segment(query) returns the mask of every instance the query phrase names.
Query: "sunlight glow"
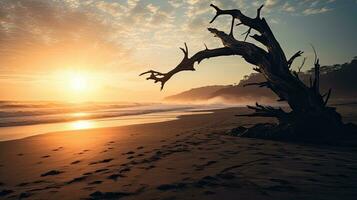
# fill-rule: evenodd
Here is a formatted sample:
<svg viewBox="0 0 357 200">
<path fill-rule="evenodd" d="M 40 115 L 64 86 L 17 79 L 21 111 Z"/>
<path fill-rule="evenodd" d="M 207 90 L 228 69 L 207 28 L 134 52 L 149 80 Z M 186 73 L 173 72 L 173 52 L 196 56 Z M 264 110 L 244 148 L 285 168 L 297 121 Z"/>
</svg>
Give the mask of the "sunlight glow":
<svg viewBox="0 0 357 200">
<path fill-rule="evenodd" d="M 93 99 L 100 94 L 100 90 L 102 82 L 99 74 L 89 70 L 71 69 L 63 69 L 65 70 L 54 71 L 53 73 L 52 84 L 54 84 L 54 88 L 56 88 L 55 92 L 59 95 L 61 100 L 78 103 L 88 101 Z M 81 113 L 73 117 L 81 117 L 86 114 Z M 83 66 L 80 68 L 84 68 Z"/>
<path fill-rule="evenodd" d="M 89 113 L 83 112 L 79 112 L 75 113 L 72 113 L 71 116 L 78 118 L 82 117 L 89 116 Z"/>
<path fill-rule="evenodd" d="M 93 125 L 90 121 L 86 120 L 79 120 L 81 121 L 76 121 L 72 123 L 71 122 L 71 126 L 73 129 L 74 130 L 88 129 L 93 127 Z"/>
<path fill-rule="evenodd" d="M 77 74 L 78 75 L 73 75 L 73 77 L 71 77 L 70 84 L 71 88 L 74 90 L 79 92 L 82 91 L 86 90 L 88 87 L 87 78 L 85 76 Z"/>
</svg>

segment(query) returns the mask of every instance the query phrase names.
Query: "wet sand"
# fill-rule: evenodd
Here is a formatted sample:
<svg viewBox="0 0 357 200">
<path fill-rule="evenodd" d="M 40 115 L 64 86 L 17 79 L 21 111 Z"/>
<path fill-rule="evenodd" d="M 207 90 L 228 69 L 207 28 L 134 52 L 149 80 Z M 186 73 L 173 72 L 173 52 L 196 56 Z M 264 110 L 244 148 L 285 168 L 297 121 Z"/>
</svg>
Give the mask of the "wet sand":
<svg viewBox="0 0 357 200">
<path fill-rule="evenodd" d="M 45 134 L 18 140 L 0 142 L 0 199 L 166 199 L 355 199 L 357 195 L 357 146 L 342 147 L 338 146 L 319 146 L 308 144 L 295 144 L 283 142 L 233 137 L 226 134 L 228 130 L 240 125 L 247 125 L 268 120 L 260 118 L 238 118 L 233 115 L 248 111 L 242 108 L 232 108 L 230 109 L 218 110 L 211 114 L 184 116 L 178 120 L 158 123 Z M 346 115 L 346 121 L 355 121 L 357 115 L 348 108 L 340 108 Z"/>
</svg>

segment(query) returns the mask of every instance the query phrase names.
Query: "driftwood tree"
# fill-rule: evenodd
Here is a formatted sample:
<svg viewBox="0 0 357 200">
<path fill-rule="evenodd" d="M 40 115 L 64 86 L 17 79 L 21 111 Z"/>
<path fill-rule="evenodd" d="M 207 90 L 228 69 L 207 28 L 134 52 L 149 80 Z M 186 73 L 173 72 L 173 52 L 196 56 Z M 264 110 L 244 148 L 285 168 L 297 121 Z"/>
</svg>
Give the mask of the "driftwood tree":
<svg viewBox="0 0 357 200">
<path fill-rule="evenodd" d="M 278 101 L 286 101 L 290 108 L 289 111 L 285 111 L 281 108 L 276 108 L 261 105 L 247 106 L 256 112 L 245 116 L 249 116 L 272 117 L 277 119 L 279 123 L 265 124 L 258 124 L 250 128 L 246 128 L 240 127 L 236 129 L 238 135 L 250 137 L 289 138 L 322 138 L 329 138 L 344 130 L 345 126 L 342 122 L 341 117 L 334 108 L 327 106 L 331 91 L 330 89 L 326 94 L 321 94 L 319 87 L 319 60 L 315 57 L 315 72 L 310 81 L 310 85 L 305 85 L 299 78 L 299 73 L 291 69 L 291 67 L 295 59 L 301 56 L 303 52 L 301 51 L 296 52 L 290 59 L 286 58 L 285 54 L 270 28 L 265 19 L 261 17 L 261 12 L 263 5 L 259 7 L 255 19 L 244 15 L 239 9 L 227 10 L 223 10 L 212 4 L 210 6 L 215 9 L 216 14 L 210 23 L 214 22 L 216 18 L 223 15 L 227 15 L 232 17 L 231 27 L 229 34 L 214 28 L 207 28 L 211 33 L 222 40 L 223 47 L 214 49 L 206 48 L 196 53 L 190 57 L 186 43 L 184 48 L 180 48 L 184 54 L 183 60 L 173 69 L 166 73 L 150 70 L 139 75 L 149 74 L 146 79 L 161 83 L 161 90 L 172 76 L 181 71 L 195 71 L 194 64 L 199 63 L 205 59 L 222 56 L 231 56 L 235 55 L 242 56 L 245 61 L 255 66 L 254 70 L 263 74 L 266 79 L 265 82 L 250 84 L 269 88 L 280 98 Z M 248 29 L 243 40 L 236 39 L 233 34 L 234 26 L 246 26 Z M 266 50 L 254 44 L 246 41 L 248 37 L 252 38 L 261 44 L 266 47 Z M 257 34 L 252 35 L 253 29 Z M 240 21 L 236 25 L 235 21 Z"/>
</svg>

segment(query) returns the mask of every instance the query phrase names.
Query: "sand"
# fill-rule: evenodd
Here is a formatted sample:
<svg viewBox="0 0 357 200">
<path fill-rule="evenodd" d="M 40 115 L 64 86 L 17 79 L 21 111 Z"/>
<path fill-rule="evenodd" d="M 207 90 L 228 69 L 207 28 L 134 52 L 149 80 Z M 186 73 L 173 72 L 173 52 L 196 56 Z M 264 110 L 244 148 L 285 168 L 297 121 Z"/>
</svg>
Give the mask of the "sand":
<svg viewBox="0 0 357 200">
<path fill-rule="evenodd" d="M 217 110 L 212 114 L 184 116 L 178 120 L 158 123 L 46 134 L 13 141 L 0 142 L 0 199 L 146 199 L 275 199 L 357 199 L 357 147 L 321 146 L 232 137 L 226 134 L 227 130 L 240 125 L 252 123 L 252 119 L 234 117 L 238 113 L 246 112 L 239 108 Z M 354 115 L 349 112 L 348 120 L 355 120 Z M 254 121 L 264 121 L 258 118 Z"/>
</svg>

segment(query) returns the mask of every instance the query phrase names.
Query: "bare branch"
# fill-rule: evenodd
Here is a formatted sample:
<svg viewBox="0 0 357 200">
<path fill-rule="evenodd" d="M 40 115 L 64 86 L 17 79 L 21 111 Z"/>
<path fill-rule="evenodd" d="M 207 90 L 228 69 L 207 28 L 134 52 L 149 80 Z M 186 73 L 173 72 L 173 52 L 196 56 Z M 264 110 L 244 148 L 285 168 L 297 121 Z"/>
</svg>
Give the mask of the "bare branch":
<svg viewBox="0 0 357 200">
<path fill-rule="evenodd" d="M 229 35 L 233 37 L 234 37 L 233 32 L 234 28 L 234 24 L 235 18 L 232 18 L 231 29 L 230 30 L 230 34 Z"/>
<path fill-rule="evenodd" d="M 299 51 L 295 53 L 288 61 L 288 68 L 290 68 L 293 62 L 296 58 L 301 56 L 303 53 L 302 51 Z"/>
<path fill-rule="evenodd" d="M 313 50 L 314 54 L 314 63 L 318 62 L 317 61 L 318 56 L 317 55 L 316 50 L 312 44 L 310 44 Z"/>
<path fill-rule="evenodd" d="M 213 23 L 218 16 L 222 14 L 222 10 L 216 6 L 212 4 L 209 5 L 214 8 L 216 10 L 216 14 L 210 22 L 211 23 Z"/>
<path fill-rule="evenodd" d="M 256 18 L 259 19 L 260 19 L 260 15 L 261 11 L 264 6 L 264 4 L 260 6 L 257 10 L 257 14 Z"/>
<path fill-rule="evenodd" d="M 303 68 L 304 65 L 306 61 L 306 57 L 304 57 L 301 65 L 298 69 L 298 73 L 300 73 L 302 68 Z"/>
<path fill-rule="evenodd" d="M 243 36 L 245 34 L 246 35 L 244 39 L 245 42 L 250 33 L 252 28 L 249 28 L 247 31 L 242 34 Z"/>
<path fill-rule="evenodd" d="M 314 70 L 314 80 L 313 87 L 317 95 L 318 93 L 319 95 L 319 90 L 320 74 L 320 68 L 319 59 L 316 59 Z"/>
<path fill-rule="evenodd" d="M 261 36 L 263 35 L 253 34 L 255 35 L 249 36 L 251 37 L 257 41 L 261 43 L 266 46 L 267 46 L 268 42 L 265 37 Z"/>
<path fill-rule="evenodd" d="M 183 52 L 184 53 L 184 57 L 182 61 L 173 69 L 167 73 L 163 73 L 152 70 L 150 70 L 139 75 L 141 76 L 146 74 L 150 74 L 150 76 L 146 78 L 148 79 L 146 80 L 154 80 L 155 83 L 160 82 L 161 84 L 161 90 L 163 89 L 165 84 L 172 76 L 181 71 L 194 71 L 194 65 L 197 61 L 198 65 L 202 60 L 214 57 L 225 56 L 235 55 L 235 52 L 229 48 L 225 47 L 214 49 L 210 49 L 206 48 L 205 50 L 200 51 L 195 54 L 190 58 L 188 56 L 188 49 L 186 43 L 185 44 L 185 50 L 184 48 L 180 48 Z"/>
<path fill-rule="evenodd" d="M 254 44 L 248 42 L 240 41 L 239 41 L 228 35 L 222 31 L 220 31 L 214 28 L 209 28 L 207 29 L 217 37 L 221 39 L 224 46 L 228 47 L 233 50 L 236 54 L 237 55 L 241 55 L 247 62 L 257 66 L 263 65 L 261 64 L 264 63 L 268 64 L 269 62 L 267 56 L 267 52 Z"/>
<path fill-rule="evenodd" d="M 206 44 L 204 42 L 205 49 L 208 50 L 208 48 Z"/>
<path fill-rule="evenodd" d="M 288 113 L 287 113 L 280 108 L 274 108 L 270 106 L 263 106 L 257 103 L 256 104 L 255 106 L 247 106 L 248 108 L 254 110 L 255 112 L 256 113 L 246 114 L 235 115 L 237 116 L 241 116 L 256 117 L 275 117 L 279 119 L 287 119 L 288 117 Z"/>
<path fill-rule="evenodd" d="M 210 6 L 216 10 L 216 14 L 210 23 L 214 22 L 218 16 L 223 15 L 229 15 L 239 20 L 241 24 L 250 27 L 246 33 L 245 42 L 252 29 L 253 29 L 260 33 L 261 37 L 253 36 L 253 38 L 260 42 L 265 46 L 266 46 L 270 54 L 272 61 L 278 63 L 282 63 L 282 65 L 276 66 L 281 71 L 286 71 L 287 60 L 285 54 L 270 28 L 264 18 L 260 18 L 260 13 L 263 6 L 260 6 L 257 10 L 257 15 L 255 18 L 251 18 L 243 14 L 240 10 L 236 9 L 228 10 L 223 10 L 212 4 Z"/>
<path fill-rule="evenodd" d="M 330 88 L 327 94 L 326 98 L 324 102 L 324 106 L 326 106 L 330 97 L 332 89 Z M 325 96 L 324 94 L 323 97 Z"/>
</svg>

